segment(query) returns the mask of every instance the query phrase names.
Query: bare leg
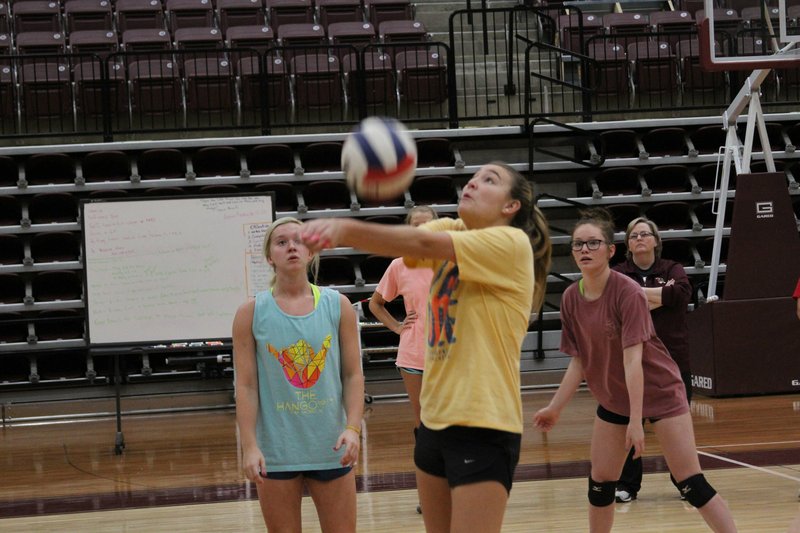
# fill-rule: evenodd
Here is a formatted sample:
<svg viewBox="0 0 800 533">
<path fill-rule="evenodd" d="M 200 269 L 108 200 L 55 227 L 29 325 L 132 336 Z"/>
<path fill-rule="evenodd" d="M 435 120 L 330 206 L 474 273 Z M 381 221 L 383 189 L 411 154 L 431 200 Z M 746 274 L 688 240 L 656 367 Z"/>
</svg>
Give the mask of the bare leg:
<svg viewBox="0 0 800 533">
<path fill-rule="evenodd" d="M 595 417 L 591 445 L 591 478 L 597 482 L 617 482 L 628 454 L 625 444 L 626 425 L 611 424 Z M 612 501 L 611 505 L 600 507 L 589 504 L 589 520 L 591 533 L 609 533 L 613 525 L 615 508 Z"/>
<path fill-rule="evenodd" d="M 420 501 L 424 509 L 429 510 L 422 514 L 427 533 L 450 533 L 452 501 L 451 496 L 451 491 L 446 478 L 434 476 L 424 472 L 417 468 L 416 473 L 416 478 Z"/>
<path fill-rule="evenodd" d="M 451 533 L 466 533 L 478 531 L 488 533 L 499 533 L 501 530 L 508 497 L 508 493 L 503 485 L 496 481 L 485 481 L 455 487 L 452 491 L 452 502 Z"/>
<path fill-rule="evenodd" d="M 420 397 L 422 382 L 422 375 L 418 374 L 411 374 L 401 370 L 400 372 L 412 407 L 414 412 L 415 420 L 415 428 L 418 428 L 420 424 L 420 414 L 421 410 L 420 403 Z"/>
<path fill-rule="evenodd" d="M 301 507 L 303 484 L 303 476 L 299 476 L 289 480 L 279 480 L 265 479 L 263 484 L 256 484 L 260 505 L 268 533 L 300 533 L 302 529 L 301 520 Z"/>
<path fill-rule="evenodd" d="M 356 494 L 355 473 L 351 470 L 347 475 L 330 481 L 318 481 L 310 479 L 306 479 L 310 494 L 315 504 L 321 527 L 322 533 L 356 533 Z"/>
<path fill-rule="evenodd" d="M 654 424 L 654 428 L 670 470 L 675 478 L 680 482 L 702 472 L 697 454 L 691 415 L 687 413 L 679 416 L 662 419 Z M 736 527 L 729 509 L 724 499 L 718 493 L 698 510 L 706 522 L 713 531 L 720 533 L 736 532 Z"/>
</svg>

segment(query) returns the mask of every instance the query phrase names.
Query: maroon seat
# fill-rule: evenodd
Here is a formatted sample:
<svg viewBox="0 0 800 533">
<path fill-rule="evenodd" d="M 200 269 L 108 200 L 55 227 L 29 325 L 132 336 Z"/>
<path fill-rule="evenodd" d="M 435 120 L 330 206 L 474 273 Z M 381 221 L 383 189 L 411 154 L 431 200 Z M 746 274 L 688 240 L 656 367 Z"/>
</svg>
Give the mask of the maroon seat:
<svg viewBox="0 0 800 533">
<path fill-rule="evenodd" d="M 22 208 L 18 198 L 11 196 L 0 196 L 0 226 L 15 226 L 20 225 L 22 216 Z"/>
<path fill-rule="evenodd" d="M 416 103 L 441 103 L 447 99 L 447 73 L 446 60 L 438 51 L 414 50 L 400 52 L 395 57 L 395 66 L 401 98 L 407 102 Z"/>
<path fill-rule="evenodd" d="M 646 211 L 647 217 L 654 222 L 661 230 L 687 230 L 693 228 L 692 211 L 686 202 L 663 202 L 650 206 Z"/>
<path fill-rule="evenodd" d="M 266 5 L 268 12 L 268 20 L 275 33 L 281 25 L 292 24 L 313 23 L 313 4 L 312 0 L 266 0 Z"/>
<path fill-rule="evenodd" d="M 84 337 L 84 321 L 83 317 L 79 311 L 74 309 L 59 309 L 57 310 L 51 310 L 41 311 L 34 320 L 34 330 L 37 341 L 46 341 L 80 339 Z M 50 376 L 46 367 L 40 370 L 43 380 Z M 72 370 L 74 376 L 79 377 L 83 371 L 80 370 Z M 56 373 L 56 379 L 60 378 L 64 376 L 63 370 Z"/>
<path fill-rule="evenodd" d="M 368 284 L 378 284 L 392 261 L 392 258 L 375 255 L 369 255 L 362 260 L 359 266 L 364 281 Z"/>
<path fill-rule="evenodd" d="M 71 35 L 74 31 L 97 30 L 106 31 L 113 30 L 113 21 L 112 4 L 111 0 L 69 0 L 64 5 L 64 11 L 66 22 L 66 30 Z"/>
<path fill-rule="evenodd" d="M 16 118 L 16 86 L 14 82 L 12 69 L 11 65 L 0 62 L 0 131 L 5 123 L 13 124 Z"/>
<path fill-rule="evenodd" d="M 640 152 L 637 135 L 634 130 L 624 129 L 608 130 L 600 133 L 600 145 L 597 147 L 601 154 L 608 158 L 625 158 L 638 157 Z"/>
<path fill-rule="evenodd" d="M 265 57 L 266 75 L 262 76 L 262 65 L 256 56 L 243 58 L 239 61 L 237 70 L 239 74 L 242 109 L 247 110 L 258 110 L 262 108 L 262 101 L 269 109 L 284 108 L 289 107 L 291 103 L 291 96 L 289 82 L 289 74 L 286 67 L 286 63 L 279 57 Z M 263 90 L 262 83 L 266 84 L 266 90 Z"/>
<path fill-rule="evenodd" d="M 80 276 L 76 272 L 70 271 L 44 271 L 36 274 L 32 281 L 32 292 L 34 301 L 61 301 L 80 300 L 82 295 L 82 284 Z"/>
<path fill-rule="evenodd" d="M 678 41 L 691 38 L 696 32 L 696 28 L 694 23 L 694 19 L 690 11 L 684 10 L 666 10 L 650 12 L 649 16 L 650 24 L 654 32 L 662 33 L 657 39 L 669 42 L 674 47 Z M 662 35 L 666 33 L 670 35 Z"/>
<path fill-rule="evenodd" d="M 28 324 L 21 313 L 6 313 L 0 314 L 0 343 L 25 343 L 28 339 Z M 3 369 L 4 381 L 14 381 L 8 378 L 9 370 L 5 367 L 8 363 L 7 357 L 4 357 L 4 367 Z"/>
<path fill-rule="evenodd" d="M 558 18 L 558 29 L 561 48 L 575 52 L 582 53 L 586 45 L 589 38 L 600 33 L 603 27 L 601 18 L 595 14 L 589 13 L 585 13 L 580 16 L 576 14 L 566 15 L 560 15 Z"/>
<path fill-rule="evenodd" d="M 254 190 L 258 192 L 270 192 L 274 193 L 275 205 L 275 210 L 279 212 L 298 211 L 298 201 L 297 194 L 291 184 L 280 182 L 270 182 L 256 185 Z"/>
<path fill-rule="evenodd" d="M 690 134 L 690 139 L 695 148 L 699 153 L 704 154 L 718 153 L 721 147 L 724 147 L 726 143 L 726 131 L 719 125 L 702 126 Z"/>
<path fill-rule="evenodd" d="M 362 64 L 359 66 L 359 54 L 352 53 L 344 56 L 342 60 L 342 69 L 345 77 L 349 100 L 365 101 L 367 105 L 373 106 L 378 105 L 390 105 L 397 101 L 397 89 L 390 55 L 373 50 L 367 50 L 360 57 Z"/>
<path fill-rule="evenodd" d="M 69 45 L 71 52 L 78 54 L 95 54 L 103 58 L 118 51 L 119 47 L 119 43 L 118 34 L 114 31 L 100 29 L 102 30 L 77 30 L 70 33 L 69 38 Z"/>
<path fill-rule="evenodd" d="M 322 286 L 333 285 L 354 285 L 356 280 L 355 271 L 351 262 L 346 256 L 321 256 L 319 266 L 319 273 L 317 283 Z"/>
<path fill-rule="evenodd" d="M 43 263 L 65 261 L 77 261 L 80 257 L 80 240 L 75 233 L 67 232 L 43 232 L 35 235 L 31 240 L 31 255 L 35 263 Z"/>
<path fill-rule="evenodd" d="M 684 165 L 660 165 L 645 171 L 643 178 L 652 192 L 656 193 L 679 192 L 690 192 L 692 188 L 689 178 L 689 169 Z"/>
<path fill-rule="evenodd" d="M 263 25 L 236 26 L 226 29 L 226 41 L 229 48 L 249 48 L 257 50 L 263 53 L 268 47 L 272 45 L 275 37 L 274 32 L 270 26 Z"/>
<path fill-rule="evenodd" d="M 602 16 L 602 22 L 608 33 L 613 34 L 643 33 L 648 31 L 650 24 L 648 16 L 646 14 L 630 12 L 624 12 L 620 13 L 610 13 Z"/>
<path fill-rule="evenodd" d="M 450 167 L 455 165 L 455 157 L 450 140 L 446 138 L 430 137 L 416 140 L 417 150 L 417 163 L 418 167 Z"/>
<path fill-rule="evenodd" d="M 637 195 L 642 193 L 642 187 L 639 178 L 639 170 L 635 167 L 611 167 L 600 172 L 595 178 L 598 187 L 604 196 L 627 195 Z"/>
<path fill-rule="evenodd" d="M 0 273 L 0 304 L 14 304 L 21 303 L 25 300 L 26 292 L 25 281 L 21 275 L 13 273 Z"/>
<path fill-rule="evenodd" d="M 675 47 L 676 53 L 679 63 L 679 70 L 681 77 L 682 91 L 712 91 L 720 89 L 727 85 L 727 74 L 724 72 L 711 72 L 704 69 L 700 64 L 699 41 L 694 38 L 677 41 Z M 719 43 L 715 42 L 715 48 L 719 54 Z"/>
<path fill-rule="evenodd" d="M 219 29 L 211 27 L 190 27 L 186 28 L 181 28 L 174 31 L 174 42 L 177 49 L 182 50 L 199 50 L 203 51 L 213 49 L 219 49 L 224 47 L 223 34 Z"/>
<path fill-rule="evenodd" d="M 652 92 L 674 92 L 677 88 L 677 65 L 676 58 L 668 42 L 640 41 L 629 45 L 627 52 L 628 58 L 631 64 L 634 85 L 637 91 L 645 93 Z"/>
<path fill-rule="evenodd" d="M 411 5 L 410 0 L 365 0 L 364 5 L 367 12 L 368 19 L 375 27 L 379 27 L 382 22 L 393 20 L 411 20 L 413 17 L 413 11 Z"/>
<path fill-rule="evenodd" d="M 645 133 L 642 137 L 642 143 L 647 153 L 651 156 L 678 156 L 687 154 L 687 146 L 686 142 L 687 136 L 686 130 L 679 127 L 667 127 L 663 128 L 655 128 Z"/>
<path fill-rule="evenodd" d="M 593 89 L 599 94 L 621 94 L 625 95 L 629 93 L 629 75 L 627 58 L 624 46 L 616 42 L 607 40 L 592 40 L 588 45 L 587 55 L 595 60 L 597 66 L 589 72 L 590 76 L 589 87 Z"/>
<path fill-rule="evenodd" d="M 378 27 L 380 40 L 385 43 L 409 43 L 424 42 L 429 40 L 426 28 L 422 22 L 410 20 L 392 20 L 381 22 Z"/>
<path fill-rule="evenodd" d="M 349 209 L 351 206 L 351 198 L 350 193 L 346 185 L 341 181 L 326 180 L 308 183 L 303 191 L 303 196 L 305 203 L 309 210 L 340 209 Z"/>
<path fill-rule="evenodd" d="M 227 176 L 240 177 L 242 172 L 241 153 L 235 147 L 229 146 L 202 147 L 192 155 L 192 166 L 197 177 Z"/>
<path fill-rule="evenodd" d="M 25 32 L 47 32 L 52 33 L 61 31 L 60 6 L 58 2 L 47 0 L 27 0 L 13 2 L 13 23 L 14 29 L 17 34 Z"/>
<path fill-rule="evenodd" d="M 333 107 L 343 103 L 343 95 L 339 61 L 336 57 L 325 54 L 298 54 L 291 59 L 291 69 L 294 82 L 295 98 L 295 104 L 299 108 Z"/>
<path fill-rule="evenodd" d="M 165 15 L 160 0 L 116 0 L 115 10 L 117 15 L 117 30 L 122 33 L 126 31 L 134 29 L 156 29 L 161 30 L 165 29 Z"/>
<path fill-rule="evenodd" d="M 11 234 L 0 234 L 0 265 L 22 265 L 25 258 L 24 242 L 20 236 Z"/>
<path fill-rule="evenodd" d="M 681 238 L 662 239 L 662 248 L 661 255 L 662 257 L 679 263 L 686 267 L 692 267 L 696 266 L 697 260 L 693 247 L 689 239 Z"/>
<path fill-rule="evenodd" d="M 217 0 L 217 11 L 219 18 L 220 28 L 224 31 L 237 26 L 261 26 L 266 25 L 267 21 L 263 0 Z"/>
<path fill-rule="evenodd" d="M 412 199 L 415 203 L 420 205 L 441 204 L 454 204 L 458 202 L 458 197 L 455 185 L 452 178 L 448 176 L 418 176 L 413 181 L 410 188 L 410 194 Z"/>
<path fill-rule="evenodd" d="M 263 174 L 290 174 L 294 173 L 295 165 L 293 150 L 287 144 L 265 144 L 253 147 L 248 153 L 246 158 L 248 167 L 252 175 Z"/>
<path fill-rule="evenodd" d="M 31 197 L 28 204 L 30 223 L 35 224 L 66 223 L 72 223 L 78 221 L 78 204 L 76 198 L 72 195 L 68 193 L 40 193 Z"/>
<path fill-rule="evenodd" d="M 74 183 L 76 175 L 76 170 L 75 161 L 68 154 L 52 152 L 33 154 L 26 160 L 24 165 L 25 171 L 25 178 L 29 185 L 60 184 L 67 184 Z"/>
<path fill-rule="evenodd" d="M 168 24 L 173 33 L 179 29 L 196 27 L 205 28 L 214 27 L 215 23 L 214 18 L 214 7 L 211 0 L 167 0 L 166 4 L 166 8 L 168 15 Z"/>
<path fill-rule="evenodd" d="M 329 28 L 331 24 L 343 22 L 363 22 L 363 16 L 360 0 L 316 0 L 316 4 L 319 22 L 325 27 Z"/>
<path fill-rule="evenodd" d="M 82 160 L 82 165 L 83 177 L 87 183 L 94 182 L 117 181 L 129 181 L 131 176 L 131 162 L 129 157 L 125 152 L 113 150 L 104 151 L 89 152 Z"/>
<path fill-rule="evenodd" d="M 182 112 L 183 106 L 183 97 L 181 80 L 177 68 L 172 61 L 164 59 L 150 59 L 152 60 L 136 61 L 129 66 L 129 76 L 131 88 L 131 106 L 134 116 L 138 116 L 155 114 L 162 115 Z"/>
<path fill-rule="evenodd" d="M 290 47 L 288 48 L 283 48 L 282 53 L 287 60 L 298 54 L 321 54 L 328 51 L 324 47 L 327 43 L 325 34 L 325 30 L 321 25 L 310 23 L 290 23 L 279 26 L 277 32 L 278 39 L 282 47 Z"/>
<path fill-rule="evenodd" d="M 172 50 L 172 41 L 169 32 L 163 29 L 142 28 L 144 29 L 131 29 L 127 30 L 122 33 L 122 47 L 125 52 L 139 52 L 142 54 L 130 55 L 126 56 L 127 61 L 132 62 L 143 60 L 155 60 L 165 57 L 160 53 Z"/>
<path fill-rule="evenodd" d="M 36 54 L 64 54 L 66 50 L 66 40 L 64 34 L 60 32 L 46 31 L 29 31 L 16 34 L 16 47 L 18 53 L 27 55 Z"/>
<path fill-rule="evenodd" d="M 364 47 L 377 41 L 377 37 L 375 29 L 371 24 L 364 22 L 337 22 L 331 24 L 327 27 L 328 39 L 332 45 L 349 45 L 359 50 L 365 49 Z M 333 49 L 335 54 L 341 59 L 346 55 L 352 52 L 352 48 L 346 47 Z"/>
<path fill-rule="evenodd" d="M 341 161 L 342 142 L 315 142 L 308 145 L 301 150 L 300 155 L 301 164 L 305 172 L 335 171 L 340 169 Z"/>
<path fill-rule="evenodd" d="M 641 209 L 639 205 L 623 203 L 624 204 L 611 204 L 606 206 L 613 218 L 615 231 L 624 232 L 631 221 L 641 216 Z"/>
<path fill-rule="evenodd" d="M 142 180 L 157 179 L 181 179 L 186 177 L 187 168 L 185 154 L 178 149 L 166 148 L 148 149 L 140 154 L 137 161 L 138 172 Z"/>
<path fill-rule="evenodd" d="M 117 120 L 127 119 L 129 108 L 127 85 L 124 66 L 120 63 L 83 62 L 75 66 L 73 73 L 75 85 L 75 103 L 79 120 L 88 117 L 98 117 L 103 113 L 105 102 L 104 90 L 108 93 L 109 110 Z M 109 67 L 106 73 L 102 70 L 105 66 Z"/>
</svg>

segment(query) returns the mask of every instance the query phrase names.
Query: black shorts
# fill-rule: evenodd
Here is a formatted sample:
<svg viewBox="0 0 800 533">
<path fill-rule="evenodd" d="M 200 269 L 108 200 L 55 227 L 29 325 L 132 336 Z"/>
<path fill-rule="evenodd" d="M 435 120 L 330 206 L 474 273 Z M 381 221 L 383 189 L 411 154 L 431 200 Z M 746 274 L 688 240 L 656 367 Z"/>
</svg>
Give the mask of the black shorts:
<svg viewBox="0 0 800 533">
<path fill-rule="evenodd" d="M 485 481 L 499 481 L 510 493 L 515 468 L 519 460 L 521 440 L 520 434 L 483 428 L 453 426 L 440 430 L 432 430 L 421 424 L 417 436 L 414 454 L 415 465 L 422 471 L 434 476 L 446 478 L 450 487 Z"/>
<path fill-rule="evenodd" d="M 626 416 L 617 414 L 604 408 L 598 404 L 596 415 L 602 420 L 609 423 L 617 425 L 628 425 L 630 421 L 630 418 Z M 648 422 L 654 423 L 658 422 L 661 418 L 647 418 Z"/>
<path fill-rule="evenodd" d="M 272 472 L 268 471 L 265 477 L 269 479 L 278 480 L 287 480 L 295 478 L 301 475 L 306 478 L 318 481 L 331 481 L 339 478 L 349 473 L 352 467 L 348 466 L 348 467 L 320 470 L 296 471 L 288 471 Z"/>
</svg>

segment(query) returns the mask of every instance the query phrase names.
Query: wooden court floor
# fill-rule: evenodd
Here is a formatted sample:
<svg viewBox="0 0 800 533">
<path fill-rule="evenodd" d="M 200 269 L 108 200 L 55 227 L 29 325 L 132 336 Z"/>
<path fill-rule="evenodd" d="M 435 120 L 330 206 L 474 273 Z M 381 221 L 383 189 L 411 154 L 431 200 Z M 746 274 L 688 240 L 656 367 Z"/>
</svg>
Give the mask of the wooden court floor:
<svg viewBox="0 0 800 533">
<path fill-rule="evenodd" d="M 113 419 L 48 424 L 8 425 L 0 430 L 0 531 L 180 532 L 259 531 L 264 529 L 253 488 L 240 476 L 234 416 L 232 410 L 168 415 L 127 417 L 122 421 L 127 450 L 120 456 L 113 455 L 115 424 Z M 741 532 L 785 532 L 790 521 L 800 510 L 800 394 L 726 399 L 696 398 L 692 406 L 698 448 L 708 478 L 728 501 Z M 548 402 L 553 391 L 523 393 L 526 426 L 521 458 L 502 530 L 508 532 L 586 532 L 586 475 L 590 431 L 595 404 L 588 392 L 580 391 L 562 416 L 559 426 L 547 436 L 533 430 L 530 421 L 534 411 Z M 365 423 L 365 442 L 358 468 L 359 532 L 424 532 L 421 517 L 415 513 L 416 497 L 414 486 L 410 406 L 405 401 L 378 401 L 368 406 Z M 615 532 L 708 532 L 697 512 L 679 500 L 666 472 L 653 432 L 647 428 L 645 477 L 638 501 L 617 505 Z M 319 532 L 312 504 L 304 502 L 304 531 Z"/>
</svg>

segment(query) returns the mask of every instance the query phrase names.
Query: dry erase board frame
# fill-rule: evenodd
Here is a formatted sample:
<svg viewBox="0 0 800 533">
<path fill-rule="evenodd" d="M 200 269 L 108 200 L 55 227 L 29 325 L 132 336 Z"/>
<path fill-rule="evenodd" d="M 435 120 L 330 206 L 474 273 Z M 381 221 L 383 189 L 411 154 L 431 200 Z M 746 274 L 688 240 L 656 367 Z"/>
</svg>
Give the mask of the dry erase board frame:
<svg viewBox="0 0 800 533">
<path fill-rule="evenodd" d="M 263 235 L 275 216 L 273 192 L 245 194 L 83 200 L 80 205 L 83 242 L 84 282 L 87 311 L 87 329 L 90 346 L 149 345 L 181 341 L 230 340 L 232 319 L 238 306 L 259 291 L 268 288 L 271 272 L 262 255 Z"/>
</svg>

